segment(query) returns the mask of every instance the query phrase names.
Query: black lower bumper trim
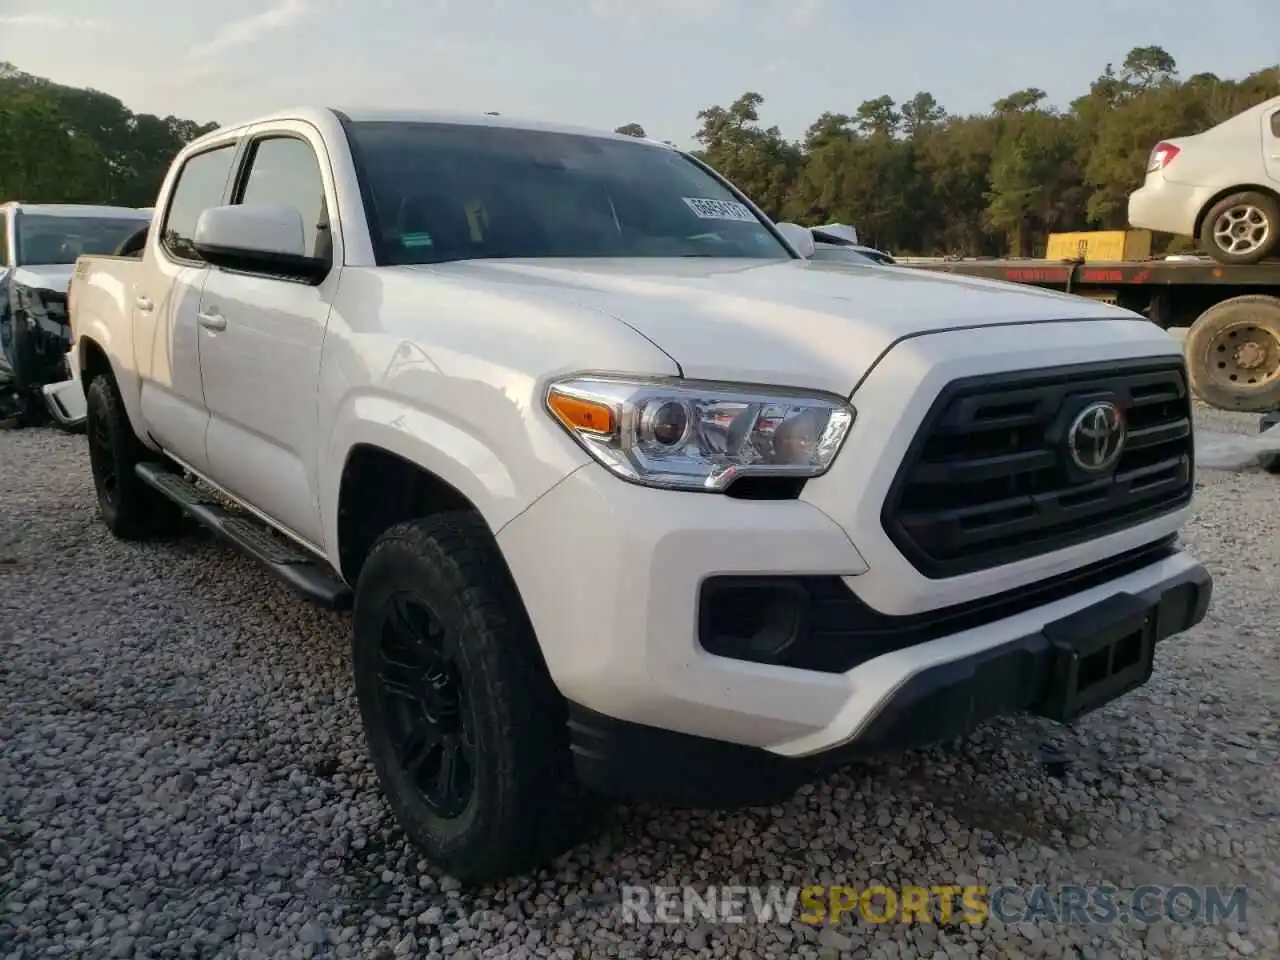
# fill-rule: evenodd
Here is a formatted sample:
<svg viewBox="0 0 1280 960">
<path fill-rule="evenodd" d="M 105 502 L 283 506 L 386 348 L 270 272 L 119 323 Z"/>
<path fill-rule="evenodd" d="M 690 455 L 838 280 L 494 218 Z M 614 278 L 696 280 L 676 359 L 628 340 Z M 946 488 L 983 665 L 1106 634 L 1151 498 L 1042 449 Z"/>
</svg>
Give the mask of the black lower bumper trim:
<svg viewBox="0 0 1280 960">
<path fill-rule="evenodd" d="M 1077 677 L 1083 666 L 1064 673 L 1064 651 L 1070 650 L 1068 637 L 1086 631 L 1092 619 L 1100 633 L 1130 622 L 1137 607 L 1144 608 L 1142 640 L 1151 646 L 1198 623 L 1205 617 L 1213 588 L 1208 572 L 1198 565 L 1137 595 L 1118 594 L 1046 628 L 976 655 L 920 671 L 900 687 L 850 743 L 817 756 L 790 759 L 762 750 L 613 719 L 576 704 L 570 704 L 570 730 L 577 774 L 587 787 L 618 798 L 691 806 L 723 807 L 773 804 L 825 771 L 850 762 L 961 737 L 996 716 L 1030 712 L 1061 720 L 1077 717 L 1144 683 L 1150 674 L 1150 649 L 1145 650 L 1146 659 L 1104 678 L 1092 695 L 1065 690 L 1063 676 Z"/>
</svg>

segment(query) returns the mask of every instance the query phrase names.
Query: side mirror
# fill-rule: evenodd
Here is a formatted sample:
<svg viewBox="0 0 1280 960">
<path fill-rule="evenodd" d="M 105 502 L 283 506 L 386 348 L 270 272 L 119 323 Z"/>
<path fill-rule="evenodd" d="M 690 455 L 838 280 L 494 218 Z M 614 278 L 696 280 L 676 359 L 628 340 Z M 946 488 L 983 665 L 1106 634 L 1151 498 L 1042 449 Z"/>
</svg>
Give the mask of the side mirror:
<svg viewBox="0 0 1280 960">
<path fill-rule="evenodd" d="M 303 219 L 296 209 L 284 204 L 242 205 L 209 208 L 203 211 L 197 221 L 192 244 L 197 253 L 211 265 L 249 272 L 274 274 L 317 284 L 330 272 L 331 264 L 327 259 L 311 256 L 306 252 Z"/>
<path fill-rule="evenodd" d="M 805 259 L 812 259 L 816 248 L 813 236 L 809 229 L 794 223 L 786 222 L 776 224 L 777 229 L 792 247 Z"/>
</svg>

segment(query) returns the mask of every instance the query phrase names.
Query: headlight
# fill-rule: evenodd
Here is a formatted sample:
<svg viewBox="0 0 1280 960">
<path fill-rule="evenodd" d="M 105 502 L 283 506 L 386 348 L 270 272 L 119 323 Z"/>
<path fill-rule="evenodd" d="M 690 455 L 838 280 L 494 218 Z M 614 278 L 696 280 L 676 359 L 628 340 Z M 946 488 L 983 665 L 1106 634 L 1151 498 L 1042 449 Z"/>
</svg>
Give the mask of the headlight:
<svg viewBox="0 0 1280 960">
<path fill-rule="evenodd" d="M 723 491 L 739 476 L 815 477 L 827 472 L 854 420 L 854 409 L 841 399 L 728 384 L 584 377 L 553 382 L 546 394 L 546 408 L 596 460 L 624 479 L 652 486 L 690 490 Z"/>
</svg>

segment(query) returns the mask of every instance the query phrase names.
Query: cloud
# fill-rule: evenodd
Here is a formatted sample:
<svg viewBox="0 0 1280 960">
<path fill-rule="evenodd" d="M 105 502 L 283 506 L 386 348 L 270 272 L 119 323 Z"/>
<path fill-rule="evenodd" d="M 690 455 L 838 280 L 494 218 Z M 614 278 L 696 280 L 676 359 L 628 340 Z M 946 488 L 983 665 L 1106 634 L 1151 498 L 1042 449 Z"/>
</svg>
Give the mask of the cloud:
<svg viewBox="0 0 1280 960">
<path fill-rule="evenodd" d="M 788 12 L 790 21 L 795 25 L 802 26 L 812 23 L 821 13 L 825 5 L 825 0 L 793 0 Z"/>
<path fill-rule="evenodd" d="M 276 5 L 256 14 L 226 23 L 207 41 L 188 51 L 187 56 L 193 59 L 208 59 L 234 48 L 254 43 L 265 34 L 285 28 L 303 18 L 310 12 L 307 0 L 279 0 Z"/>
<path fill-rule="evenodd" d="M 728 0 L 648 0 L 642 3 L 635 0 L 589 0 L 590 11 L 598 16 L 632 22 L 661 20 L 666 21 L 707 22 L 725 15 L 731 5 Z"/>
<path fill-rule="evenodd" d="M 105 30 L 110 27 L 105 21 L 95 19 L 59 17 L 33 13 L 31 14 L 0 15 L 0 27 L 54 30 Z"/>
</svg>

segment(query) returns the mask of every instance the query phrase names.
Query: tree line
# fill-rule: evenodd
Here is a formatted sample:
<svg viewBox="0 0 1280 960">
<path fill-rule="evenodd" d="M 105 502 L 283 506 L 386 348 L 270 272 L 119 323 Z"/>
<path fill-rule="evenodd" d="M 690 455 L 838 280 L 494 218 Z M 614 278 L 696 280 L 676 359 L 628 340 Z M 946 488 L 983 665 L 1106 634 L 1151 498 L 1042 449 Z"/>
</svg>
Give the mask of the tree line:
<svg viewBox="0 0 1280 960">
<path fill-rule="evenodd" d="M 986 114 L 951 115 L 932 93 L 923 90 L 902 103 L 887 94 L 861 103 L 851 113 L 823 112 L 796 143 L 760 121 L 763 96 L 748 90 L 728 106 L 710 106 L 698 112 L 697 154 L 743 189 L 773 218 L 809 224 L 852 222 L 866 242 L 898 254 L 1033 255 L 1041 252 L 1048 232 L 1125 227 L 1126 196 L 1143 181 L 1148 153 L 1161 138 L 1194 134 L 1280 93 L 1280 64 L 1234 80 L 1203 73 L 1181 79 L 1174 58 L 1158 45 L 1131 49 L 1118 69 L 1109 64 L 1086 92 L 1063 110 L 1048 104 L 1045 91 L 1031 86 L 999 99 Z M 217 124 L 131 112 L 117 99 L 99 91 L 64 86 L 0 62 L 0 199 L 151 206 L 173 155 L 189 140 L 217 128 Z M 1164 238 L 1166 251 L 1187 246 L 1187 238 Z M 617 131 L 643 137 L 642 125 L 628 122 Z"/>
<path fill-rule="evenodd" d="M 133 113 L 118 99 L 98 91 L 67 86 L 23 72 L 10 63 L 0 63 L 0 201 L 19 200 L 30 202 L 108 204 L 135 207 L 151 207 L 173 156 L 190 140 L 218 127 L 215 123 L 201 124 L 191 120 Z"/>
<path fill-rule="evenodd" d="M 861 103 L 852 113 L 825 112 L 812 123 L 801 142 L 786 140 L 777 128 L 760 125 L 761 95 L 750 90 L 726 106 L 710 106 L 699 112 L 698 154 L 755 200 L 772 218 L 812 225 L 835 222 L 855 224 L 863 241 L 898 254 L 1041 255 L 1048 232 L 1126 227 L 1127 195 L 1142 184 L 1150 151 L 1160 139 L 1198 133 L 1280 93 L 1280 64 L 1232 81 L 1204 73 L 1180 79 L 1174 58 L 1159 45 L 1131 49 L 1118 69 L 1109 63 L 1087 92 L 1061 110 L 1049 105 L 1044 90 L 1030 86 L 999 99 L 985 115 L 952 116 L 931 92 L 922 91 L 900 104 L 887 94 Z M 1190 238 L 1156 238 L 1168 253 L 1191 245 Z M 642 125 L 629 122 L 617 132 L 644 136 Z"/>
</svg>

